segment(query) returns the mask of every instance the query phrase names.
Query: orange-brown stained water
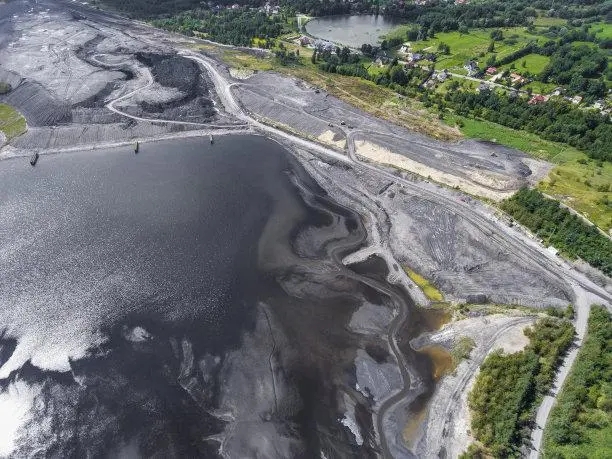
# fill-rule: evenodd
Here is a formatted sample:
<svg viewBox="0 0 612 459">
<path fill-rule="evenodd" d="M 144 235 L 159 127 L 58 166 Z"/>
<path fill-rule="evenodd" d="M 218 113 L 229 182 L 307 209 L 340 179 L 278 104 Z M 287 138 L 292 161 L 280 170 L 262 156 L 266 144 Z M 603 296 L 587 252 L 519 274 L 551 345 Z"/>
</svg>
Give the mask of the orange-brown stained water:
<svg viewBox="0 0 612 459">
<path fill-rule="evenodd" d="M 425 354 L 431 359 L 432 365 L 432 376 L 435 381 L 438 381 L 441 377 L 449 372 L 453 370 L 453 359 L 449 352 L 441 346 L 437 345 L 433 345 L 427 346 L 418 351 Z"/>
<path fill-rule="evenodd" d="M 428 357 L 431 363 L 431 378 L 436 382 L 445 374 L 453 370 L 453 359 L 449 352 L 441 346 L 437 345 L 430 345 L 423 348 L 418 351 Z M 448 308 L 439 307 L 429 308 L 430 309 L 417 308 L 416 312 L 422 327 L 422 331 L 438 331 L 442 326 L 450 321 L 452 315 Z M 423 403 L 417 403 L 412 406 L 413 410 L 402 432 L 403 439 L 406 445 L 411 446 L 416 438 L 420 427 L 425 420 L 428 412 L 428 404 L 427 399 L 423 399 Z"/>
</svg>

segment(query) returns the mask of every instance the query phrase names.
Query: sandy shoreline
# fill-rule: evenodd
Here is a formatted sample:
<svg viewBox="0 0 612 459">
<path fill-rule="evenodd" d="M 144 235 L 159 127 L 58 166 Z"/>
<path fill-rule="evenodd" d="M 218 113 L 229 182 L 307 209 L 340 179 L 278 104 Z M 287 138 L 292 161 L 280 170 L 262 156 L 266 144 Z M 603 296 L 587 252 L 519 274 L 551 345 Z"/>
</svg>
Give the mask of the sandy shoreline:
<svg viewBox="0 0 612 459">
<path fill-rule="evenodd" d="M 471 174 L 474 180 L 470 181 L 458 176 L 447 173 L 413 160 L 403 155 L 391 151 L 381 146 L 366 140 L 355 140 L 356 154 L 364 159 L 393 166 L 416 174 L 451 187 L 458 187 L 469 194 L 481 196 L 498 201 L 502 200 L 512 195 L 515 190 L 505 191 L 499 191 L 507 187 L 511 184 L 506 178 L 493 172 L 481 173 L 475 171 Z"/>
</svg>

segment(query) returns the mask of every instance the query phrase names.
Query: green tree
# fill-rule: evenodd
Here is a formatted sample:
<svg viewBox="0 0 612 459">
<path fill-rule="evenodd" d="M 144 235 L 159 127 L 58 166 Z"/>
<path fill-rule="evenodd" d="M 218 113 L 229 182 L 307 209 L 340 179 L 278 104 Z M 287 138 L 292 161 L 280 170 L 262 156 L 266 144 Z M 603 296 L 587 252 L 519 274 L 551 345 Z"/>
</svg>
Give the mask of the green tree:
<svg viewBox="0 0 612 459">
<path fill-rule="evenodd" d="M 408 82 L 407 76 L 402 66 L 396 65 L 391 68 L 390 73 L 390 77 L 392 82 L 397 84 L 401 86 L 405 86 Z"/>
</svg>

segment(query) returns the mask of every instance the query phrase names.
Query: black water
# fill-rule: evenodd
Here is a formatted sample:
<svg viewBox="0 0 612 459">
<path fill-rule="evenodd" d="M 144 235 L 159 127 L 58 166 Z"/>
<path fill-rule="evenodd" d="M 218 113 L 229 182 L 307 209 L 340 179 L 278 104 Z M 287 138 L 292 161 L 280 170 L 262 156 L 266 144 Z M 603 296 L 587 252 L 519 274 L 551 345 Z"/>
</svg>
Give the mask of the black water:
<svg viewBox="0 0 612 459">
<path fill-rule="evenodd" d="M 17 421 L 9 443 L 0 432 L 0 456 L 119 457 L 218 457 L 220 440 L 230 457 L 318 457 L 323 450 L 330 457 L 372 457 L 377 449 L 368 412 L 372 403 L 355 389 L 354 360 L 358 348 L 372 349 L 381 362 L 389 360 L 385 337 L 355 335 L 346 327 L 356 309 L 366 302 L 392 307 L 389 298 L 361 282 L 354 272 L 340 265 L 340 258 L 363 244 L 365 233 L 358 215 L 332 201 L 281 146 L 260 136 L 218 137 L 213 145 L 206 139 L 188 139 L 142 144 L 138 155 L 130 147 L 42 156 L 34 168 L 25 157 L 0 162 L 0 406 L 9 399 L 31 408 Z M 339 423 L 345 411 L 343 392 L 354 399 L 365 445 L 357 446 L 351 433 Z M 383 267 L 362 265 L 363 274 Z"/>
<path fill-rule="evenodd" d="M 142 145 L 142 152 L 135 155 L 130 147 L 110 150 L 43 156 L 35 168 L 27 167 L 21 159 L 0 162 L 0 237 L 10 258 L 4 265 L 0 293 L 2 303 L 19 308 L 24 298 L 41 306 L 55 304 L 61 311 L 86 307 L 96 317 L 102 316 L 105 323 L 125 316 L 142 314 L 183 326 L 196 318 L 207 321 L 207 334 L 202 338 L 212 345 L 224 347 L 233 344 L 240 329 L 256 279 L 256 249 L 261 230 L 271 211 L 272 198 L 283 189 L 277 186 L 289 166 L 287 157 L 279 146 L 261 138 L 223 137 L 213 146 L 202 140 L 188 140 Z"/>
<path fill-rule="evenodd" d="M 81 436 L 42 446 L 69 456 L 107 453 L 112 447 L 140 436 L 147 456 L 153 453 L 206 456 L 216 451 L 215 445 L 193 442 L 195 432 L 218 433 L 221 423 L 195 406 L 192 399 L 175 381 L 181 369 L 175 342 L 186 336 L 194 349 L 216 355 L 239 346 L 239 335 L 252 326 L 254 306 L 258 295 L 257 243 L 279 193 L 287 193 L 289 170 L 294 167 L 282 147 L 261 137 L 219 137 L 213 146 L 201 139 L 143 144 L 137 156 L 130 147 L 55 155 L 43 155 L 34 169 L 22 158 L 0 162 L 0 310 L 1 364 L 8 361 L 18 342 L 23 347 L 2 370 L 3 386 L 20 379 L 36 384 L 69 370 L 88 388 L 84 392 L 76 383 L 55 385 L 54 406 L 67 405 L 59 411 L 45 410 L 62 431 L 62 418 L 74 408 L 91 419 L 81 419 Z M 136 325 L 155 338 L 134 343 L 123 338 Z M 41 428 L 34 422 L 23 429 L 38 432 Z M 109 431 L 97 422 L 116 424 Z M 143 434 L 142 423 L 154 426 Z M 27 443 L 18 453 L 30 453 Z"/>
</svg>

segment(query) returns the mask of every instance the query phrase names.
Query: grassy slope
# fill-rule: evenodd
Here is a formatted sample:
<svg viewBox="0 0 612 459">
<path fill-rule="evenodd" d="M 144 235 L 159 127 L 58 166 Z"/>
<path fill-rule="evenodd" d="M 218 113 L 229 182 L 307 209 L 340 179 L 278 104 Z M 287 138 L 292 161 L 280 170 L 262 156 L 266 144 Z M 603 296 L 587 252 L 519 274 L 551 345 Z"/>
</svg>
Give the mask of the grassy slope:
<svg viewBox="0 0 612 459">
<path fill-rule="evenodd" d="M 556 165 L 550 175 L 538 185 L 538 189 L 560 200 L 565 204 L 582 213 L 590 220 L 606 231 L 612 228 L 612 209 L 602 201 L 607 195 L 612 201 L 612 189 L 608 192 L 598 191 L 597 187 L 608 184 L 612 184 L 612 164 L 607 162 L 600 167 L 595 161 L 589 160 L 585 154 L 570 146 L 542 139 L 536 135 L 522 131 L 518 131 L 487 121 L 454 116 L 446 118 L 446 122 L 453 124 L 461 119 L 462 123 L 461 132 L 467 137 L 494 141 L 520 150 L 530 154 L 535 157 L 549 161 Z M 587 164 L 579 164 L 578 160 L 586 160 Z"/>
<path fill-rule="evenodd" d="M 25 132 L 27 128 L 26 121 L 24 117 L 20 113 L 10 106 L 5 104 L 0 104 L 0 129 L 5 135 L 9 139 L 13 138 Z"/>
</svg>

